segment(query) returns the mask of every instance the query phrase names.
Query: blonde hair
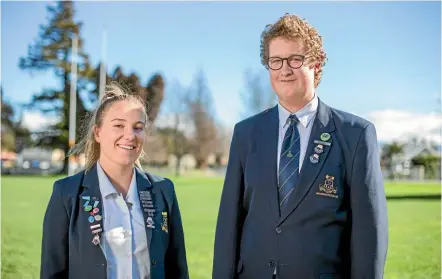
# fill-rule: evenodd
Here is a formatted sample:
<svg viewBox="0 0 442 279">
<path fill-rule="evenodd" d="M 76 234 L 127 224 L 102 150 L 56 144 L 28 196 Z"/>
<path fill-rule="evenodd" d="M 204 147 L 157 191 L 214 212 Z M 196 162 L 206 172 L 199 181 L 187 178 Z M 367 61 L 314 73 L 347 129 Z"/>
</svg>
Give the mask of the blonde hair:
<svg viewBox="0 0 442 279">
<path fill-rule="evenodd" d="M 301 19 L 300 17 L 286 13 L 286 14 L 279 19 L 276 23 L 267 25 L 261 35 L 260 54 L 262 64 L 268 69 L 269 49 L 269 44 L 271 40 L 280 37 L 292 40 L 300 39 L 304 42 L 307 52 L 309 55 L 309 62 L 314 61 L 319 64 L 319 68 L 315 76 L 314 83 L 315 87 L 319 86 L 322 76 L 322 69 L 326 62 L 327 58 L 322 43 L 322 38 L 314 27 L 309 24 L 305 19 Z"/>
<path fill-rule="evenodd" d="M 103 117 L 109 108 L 115 103 L 121 101 L 131 101 L 139 103 L 143 108 L 146 118 L 145 127 L 147 130 L 149 119 L 146 110 L 147 105 L 140 96 L 132 93 L 129 88 L 118 82 L 113 81 L 105 86 L 104 95 L 100 101 L 96 109 L 86 117 L 83 124 L 81 133 L 83 136 L 79 142 L 70 151 L 69 155 L 73 154 L 78 155 L 84 153 L 86 161 L 85 166 L 86 172 L 91 169 L 98 160 L 100 156 L 100 144 L 95 140 L 93 128 L 96 124 L 99 128 L 101 126 Z M 140 161 L 145 154 L 143 149 L 141 153 L 134 164 L 141 169 L 142 169 Z"/>
</svg>

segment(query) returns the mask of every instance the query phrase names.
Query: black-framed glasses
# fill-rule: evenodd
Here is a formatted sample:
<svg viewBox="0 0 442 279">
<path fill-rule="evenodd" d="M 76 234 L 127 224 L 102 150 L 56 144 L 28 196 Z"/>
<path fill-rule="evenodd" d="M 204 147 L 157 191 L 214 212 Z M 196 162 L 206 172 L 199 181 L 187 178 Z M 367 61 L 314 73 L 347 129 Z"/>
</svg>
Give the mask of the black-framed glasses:
<svg viewBox="0 0 442 279">
<path fill-rule="evenodd" d="M 273 57 L 268 60 L 268 65 L 270 69 L 274 70 L 278 70 L 282 68 L 284 60 L 286 60 L 288 65 L 292 68 L 294 69 L 298 69 L 299 68 L 303 65 L 304 61 L 307 57 L 303 55 L 292 55 L 286 58 L 274 57 Z"/>
</svg>

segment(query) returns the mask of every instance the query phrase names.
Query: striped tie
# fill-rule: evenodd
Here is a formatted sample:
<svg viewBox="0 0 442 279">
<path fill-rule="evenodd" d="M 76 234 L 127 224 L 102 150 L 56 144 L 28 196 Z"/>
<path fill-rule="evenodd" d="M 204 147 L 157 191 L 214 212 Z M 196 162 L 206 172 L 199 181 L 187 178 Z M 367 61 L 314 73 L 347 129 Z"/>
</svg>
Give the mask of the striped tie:
<svg viewBox="0 0 442 279">
<path fill-rule="evenodd" d="M 290 115 L 287 121 L 289 121 L 289 126 L 285 134 L 284 139 L 282 143 L 279 167 L 279 195 L 280 211 L 282 212 L 286 205 L 289 197 L 293 190 L 297 180 L 299 173 L 300 140 L 300 136 L 296 125 L 299 120 L 295 115 Z"/>
</svg>

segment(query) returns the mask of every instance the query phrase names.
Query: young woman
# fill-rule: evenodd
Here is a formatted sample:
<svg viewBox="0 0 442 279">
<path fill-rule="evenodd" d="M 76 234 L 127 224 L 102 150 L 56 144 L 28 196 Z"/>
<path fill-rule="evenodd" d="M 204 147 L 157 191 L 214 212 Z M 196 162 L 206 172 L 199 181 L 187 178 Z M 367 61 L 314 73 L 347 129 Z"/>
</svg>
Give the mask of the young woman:
<svg viewBox="0 0 442 279">
<path fill-rule="evenodd" d="M 55 182 L 50 200 L 44 217 L 41 264 L 41 279 L 65 278 L 122 279 L 182 279 L 189 277 L 188 271 L 182 222 L 173 183 L 168 179 L 150 174 L 142 170 L 139 160 L 142 155 L 142 151 L 148 119 L 143 101 L 114 82 L 106 87 L 105 94 L 94 114 L 88 123 L 85 136 L 73 152 L 86 155 L 86 168 L 79 173 Z"/>
</svg>

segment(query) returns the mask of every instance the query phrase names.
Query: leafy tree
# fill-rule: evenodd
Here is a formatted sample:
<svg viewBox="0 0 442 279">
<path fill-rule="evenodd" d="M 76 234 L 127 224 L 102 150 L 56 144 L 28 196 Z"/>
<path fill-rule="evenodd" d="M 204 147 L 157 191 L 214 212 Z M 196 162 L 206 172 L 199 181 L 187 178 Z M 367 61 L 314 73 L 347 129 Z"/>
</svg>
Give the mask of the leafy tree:
<svg viewBox="0 0 442 279">
<path fill-rule="evenodd" d="M 13 120 L 14 112 L 13 107 L 9 103 L 4 100 L 3 95 L 3 89 L 1 86 L 0 90 L 1 98 L 1 144 L 2 148 L 11 151 L 15 151 L 15 139 L 14 124 Z"/>
<path fill-rule="evenodd" d="M 79 92 L 85 91 L 92 73 L 88 56 L 83 49 L 83 41 L 80 35 L 82 23 L 74 20 L 75 10 L 71 1 L 61 1 L 47 7 L 49 15 L 49 22 L 45 25 L 40 25 L 40 32 L 38 38 L 28 46 L 28 56 L 20 58 L 19 64 L 20 68 L 31 72 L 53 70 L 56 77 L 59 78 L 62 85 L 62 89 L 46 88 L 41 92 L 33 94 L 32 103 L 44 113 L 51 113 L 57 115 L 60 120 L 51 130 L 62 130 L 62 133 L 53 144 L 64 149 L 66 155 L 69 149 L 68 138 L 69 120 L 70 89 L 72 77 L 71 68 L 73 41 L 75 35 L 78 39 L 78 55 L 77 61 L 78 65 L 77 76 L 78 81 L 77 86 L 77 128 L 79 128 L 79 120 L 84 116 L 86 112 L 83 100 Z M 64 172 L 67 170 L 68 160 L 67 155 L 65 158 Z"/>
<path fill-rule="evenodd" d="M 440 170 L 441 166 L 441 156 L 432 154 L 420 154 L 422 155 L 416 157 L 412 159 L 412 164 L 415 165 L 420 165 L 424 166 L 425 172 L 425 177 L 428 179 L 436 179 L 441 177 L 438 177 L 438 170 Z"/>
<path fill-rule="evenodd" d="M 381 164 L 390 171 L 390 178 L 392 179 L 394 178 L 393 159 L 394 155 L 399 155 L 403 153 L 403 148 L 404 148 L 403 144 L 401 144 L 395 141 L 393 141 L 393 142 L 389 144 L 385 144 L 382 149 L 381 156 Z"/>
<path fill-rule="evenodd" d="M 127 75 L 124 72 L 122 66 L 117 66 L 111 76 L 106 73 L 106 82 L 113 80 L 119 82 L 129 89 L 132 93 L 137 94 L 143 98 L 147 103 L 147 109 L 150 121 L 153 123 L 157 118 L 164 96 L 165 83 L 163 77 L 159 74 L 154 74 L 147 83 L 146 86 L 143 86 L 139 76 L 133 72 Z M 94 103 L 97 101 L 97 97 L 99 93 L 100 69 L 100 64 L 93 70 L 92 79 L 95 86 L 93 93 L 93 97 L 89 100 Z"/>
</svg>

